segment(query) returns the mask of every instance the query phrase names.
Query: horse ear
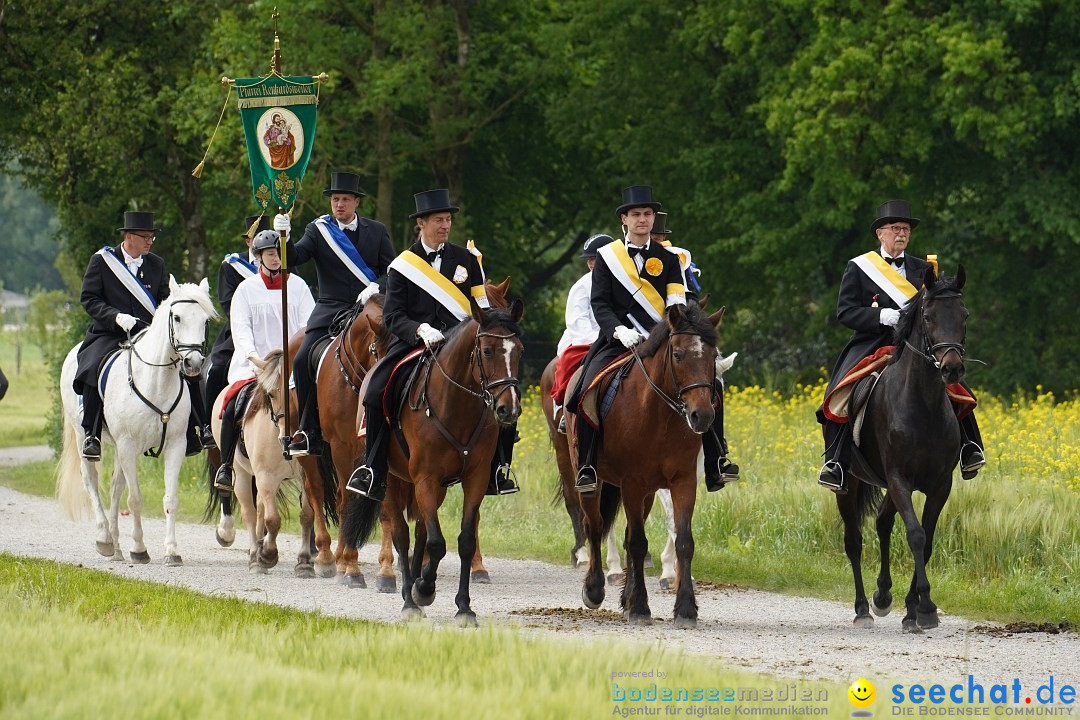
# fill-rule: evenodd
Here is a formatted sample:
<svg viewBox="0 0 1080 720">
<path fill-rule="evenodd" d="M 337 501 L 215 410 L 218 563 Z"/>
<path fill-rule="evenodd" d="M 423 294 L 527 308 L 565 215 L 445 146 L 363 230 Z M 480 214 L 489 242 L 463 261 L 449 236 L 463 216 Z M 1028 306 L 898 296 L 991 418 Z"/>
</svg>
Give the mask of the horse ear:
<svg viewBox="0 0 1080 720">
<path fill-rule="evenodd" d="M 169 286 L 170 294 L 175 292 L 180 288 L 176 281 L 173 275 L 171 273 L 169 276 Z"/>
<path fill-rule="evenodd" d="M 936 275 L 933 266 L 929 266 L 924 273 L 923 284 L 928 290 L 932 289 L 936 281 Z"/>
<path fill-rule="evenodd" d="M 511 318 L 515 323 L 519 323 L 523 315 L 524 306 L 521 299 L 517 298 L 510 304 L 510 312 Z"/>
<path fill-rule="evenodd" d="M 199 288 L 204 292 L 209 293 L 209 285 L 208 280 L 205 276 L 199 284 Z"/>
<path fill-rule="evenodd" d="M 701 310 L 706 310 L 708 304 L 710 299 L 710 294 L 706 293 L 705 295 L 699 298 L 698 303 Z"/>
<path fill-rule="evenodd" d="M 483 324 L 483 310 L 477 303 L 475 298 L 470 295 L 470 301 L 471 315 L 478 323 Z"/>
<path fill-rule="evenodd" d="M 496 285 L 495 286 L 499 291 L 502 296 L 505 297 L 508 291 L 511 277 L 508 275 L 503 282 Z"/>
<path fill-rule="evenodd" d="M 715 326 L 713 327 L 719 327 L 726 309 L 726 306 L 721 306 L 717 312 L 712 314 L 708 318 L 710 322 Z"/>
<path fill-rule="evenodd" d="M 962 290 L 965 284 L 966 280 L 966 274 L 965 269 L 963 263 L 959 264 L 954 286 L 957 291 Z"/>
<path fill-rule="evenodd" d="M 667 320 L 672 329 L 678 328 L 683 317 L 684 311 L 684 306 L 679 304 L 673 304 L 667 308 Z"/>
<path fill-rule="evenodd" d="M 268 364 L 266 360 L 256 355 L 252 355 L 249 359 L 252 363 L 254 365 L 261 371 L 265 370 Z"/>
</svg>

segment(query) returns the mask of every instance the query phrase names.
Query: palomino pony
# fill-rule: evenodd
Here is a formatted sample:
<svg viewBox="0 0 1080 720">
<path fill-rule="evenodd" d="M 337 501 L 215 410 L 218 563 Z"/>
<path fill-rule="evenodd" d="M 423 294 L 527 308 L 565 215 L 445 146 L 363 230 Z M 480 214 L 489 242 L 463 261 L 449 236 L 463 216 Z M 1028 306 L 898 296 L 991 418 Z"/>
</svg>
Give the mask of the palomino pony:
<svg viewBox="0 0 1080 720">
<path fill-rule="evenodd" d="M 508 309 L 482 309 L 472 300 L 472 316 L 446 332 L 446 342 L 434 355 L 425 351 L 425 366 L 410 392 L 400 418 L 403 435 L 410 449 L 409 458 L 391 435 L 387 498 L 381 503 L 365 498 L 350 498 L 343 517 L 342 537 L 347 546 L 359 548 L 372 532 L 382 504 L 391 520 L 391 533 L 402 573 L 403 615 L 407 618 L 423 616 L 422 608 L 435 600 L 437 569 L 447 550 L 437 512 L 446 496 L 447 487 L 460 481 L 463 489 L 463 514 L 458 542 L 460 574 L 456 600 L 458 621 L 465 625 L 476 625 L 469 592 L 470 572 L 476 548 L 479 509 L 488 486 L 491 462 L 497 446 L 499 426 L 511 426 L 521 413 L 520 381 L 517 375 L 522 353 L 521 332 L 522 302 L 516 299 Z M 416 549 L 410 560 L 408 527 L 405 511 L 414 500 L 419 517 L 415 523 Z"/>
<path fill-rule="evenodd" d="M 216 315 L 205 278 L 199 285 L 178 283 L 170 276 L 170 295 L 156 310 L 149 328 L 141 332 L 114 357 L 103 393 L 105 427 L 102 440 L 111 440 L 116 448 L 108 516 L 100 498 L 97 464 L 81 459 L 80 450 L 85 436 L 80 425 L 82 408 L 71 384 L 76 371 L 78 345 L 65 358 L 59 384 L 64 412 L 63 444 L 58 469 L 57 495 L 70 518 L 80 515 L 88 496 L 97 520 L 97 552 L 109 558 L 124 560 L 119 541 L 118 517 L 120 501 L 125 487 L 128 491 L 128 507 L 133 521 L 131 561 L 146 564 L 150 559 L 144 543 L 141 517 L 143 501 L 136 472 L 138 456 L 146 452 L 164 458 L 165 565 L 178 566 L 183 564 L 177 548 L 175 527 L 178 504 L 179 474 L 186 450 L 186 425 L 191 402 L 179 373 L 192 377 L 199 375 L 207 352 L 207 326 Z"/>
<path fill-rule="evenodd" d="M 283 354 L 280 350 L 273 350 L 264 359 L 252 358 L 256 374 L 253 395 L 241 422 L 240 444 L 234 457 L 235 492 L 249 536 L 249 573 L 264 574 L 278 563 L 277 539 L 282 520 L 278 506 L 279 492 L 286 480 L 301 478 L 301 470 L 298 464 L 283 457 L 280 439 L 284 426 L 281 411 Z M 215 439 L 220 442 L 221 428 L 221 405 L 227 391 L 223 391 L 215 401 L 212 417 L 212 427 Z M 301 543 L 296 573 L 310 565 L 310 551 L 308 543 Z"/>
<path fill-rule="evenodd" d="M 876 527 L 880 542 L 881 568 L 873 598 L 873 613 L 883 617 L 891 611 L 892 603 L 889 557 L 890 537 L 897 512 L 902 516 L 914 562 L 914 572 L 905 602 L 907 612 L 901 624 L 905 632 L 918 632 L 938 626 L 937 608 L 930 597 L 930 586 L 926 573 L 938 518 L 952 490 L 952 471 L 958 462 L 961 444 L 959 426 L 945 386 L 963 380 L 967 310 L 961 297 L 966 277 L 962 264 L 955 278 L 936 278 L 932 268 L 926 271 L 923 288 L 904 309 L 895 330 L 896 348 L 891 362 L 883 370 L 868 400 L 859 448 L 853 448 L 853 456 L 861 453 L 864 463 L 853 457 L 851 471 L 859 481 L 846 495 L 837 495 L 837 505 L 845 526 L 844 546 L 854 574 L 856 627 L 873 627 L 861 572 L 862 522 L 878 505 Z M 912 493 L 917 490 L 926 496 L 921 525 L 913 507 Z M 883 500 L 874 482 L 888 484 Z"/>
<path fill-rule="evenodd" d="M 600 537 L 610 530 L 621 498 L 627 521 L 626 539 L 627 573 L 620 604 L 631 624 L 652 624 L 643 571 L 648 544 L 644 524 L 655 493 L 662 488 L 671 492 L 676 530 L 676 597 L 674 611 L 675 627 L 696 627 L 697 607 L 691 571 L 694 548 L 692 521 L 698 476 L 697 459 L 702 447 L 701 434 L 708 430 L 714 418 L 717 330 L 724 308 L 707 317 L 696 303 L 669 307 L 664 320 L 655 326 L 647 339 L 632 352 L 635 366 L 625 377 L 604 421 L 598 456 L 600 491 L 581 499 L 590 551 L 589 566 L 581 594 L 586 607 L 598 609 L 606 594 L 600 560 Z M 575 432 L 576 415 L 568 418 L 568 433 Z M 578 460 L 575 446 L 572 456 L 575 472 Z"/>
</svg>

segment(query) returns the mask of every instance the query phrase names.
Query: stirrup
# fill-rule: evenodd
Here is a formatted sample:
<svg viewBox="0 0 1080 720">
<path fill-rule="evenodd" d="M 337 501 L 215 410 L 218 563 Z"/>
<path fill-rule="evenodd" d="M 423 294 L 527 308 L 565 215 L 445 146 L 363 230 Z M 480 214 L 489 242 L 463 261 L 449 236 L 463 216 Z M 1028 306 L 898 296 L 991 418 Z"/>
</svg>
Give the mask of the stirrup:
<svg viewBox="0 0 1080 720">
<path fill-rule="evenodd" d="M 986 459 L 983 450 L 973 441 L 969 441 L 961 448 L 961 458 L 964 458 L 964 449 L 970 447 L 974 448 L 967 453 L 968 461 L 966 465 L 961 461 L 961 475 L 964 480 L 968 480 L 973 479 L 986 464 Z"/>
<path fill-rule="evenodd" d="M 82 458 L 90 462 L 97 462 L 101 460 L 101 444 L 99 438 L 88 435 L 84 440 L 83 446 L 80 454 Z"/>
<path fill-rule="evenodd" d="M 226 464 L 222 464 L 218 469 L 215 475 L 214 484 L 215 489 L 228 493 L 233 491 L 233 473 L 231 467 Z"/>
<path fill-rule="evenodd" d="M 841 465 L 836 460 L 827 460 L 823 465 L 818 475 L 818 484 L 832 491 L 837 495 L 844 495 L 848 493 L 844 481 L 845 474 Z M 839 481 L 835 482 L 831 480 L 832 473 L 828 471 L 833 468 L 837 469 L 840 475 Z"/>
<path fill-rule="evenodd" d="M 557 432 L 560 434 L 567 435 L 566 417 L 565 410 L 560 416 L 559 422 L 557 428 Z"/>
<path fill-rule="evenodd" d="M 213 437 L 211 429 L 209 425 L 203 425 L 200 429 L 200 442 L 203 449 L 213 449 L 218 447 Z"/>
<path fill-rule="evenodd" d="M 502 496 L 517 493 L 520 489 L 516 480 L 516 474 L 509 463 L 503 463 L 496 468 L 491 483 L 489 483 L 488 495 Z"/>
<path fill-rule="evenodd" d="M 316 441 L 306 431 L 298 430 L 286 448 L 286 452 L 290 455 L 296 457 L 312 455 L 319 455 L 318 449 L 314 447 Z"/>
<path fill-rule="evenodd" d="M 350 476 L 346 486 L 346 490 L 361 496 L 375 501 L 380 502 L 384 499 L 386 488 L 385 483 L 380 487 L 376 485 L 375 478 L 375 474 L 372 468 L 367 465 L 361 465 L 354 470 Z"/>
<path fill-rule="evenodd" d="M 598 488 L 598 479 L 596 469 L 591 465 L 585 465 L 579 469 L 575 485 L 575 490 L 580 493 L 585 494 L 595 493 Z"/>
</svg>

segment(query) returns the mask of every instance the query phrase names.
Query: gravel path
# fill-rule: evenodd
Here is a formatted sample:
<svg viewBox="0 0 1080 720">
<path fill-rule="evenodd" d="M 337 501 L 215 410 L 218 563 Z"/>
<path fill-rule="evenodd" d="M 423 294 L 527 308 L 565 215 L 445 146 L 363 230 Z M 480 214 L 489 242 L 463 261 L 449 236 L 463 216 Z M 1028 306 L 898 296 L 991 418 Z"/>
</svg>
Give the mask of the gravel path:
<svg viewBox="0 0 1080 720">
<path fill-rule="evenodd" d="M 785 677 L 802 676 L 848 682 L 863 675 L 905 682 L 956 682 L 972 673 L 981 684 L 1008 683 L 1018 677 L 1025 687 L 1037 687 L 1053 674 L 1067 682 L 1080 657 L 1080 637 L 1074 634 L 1021 633 L 972 631 L 979 623 L 945 614 L 938 629 L 914 636 L 900 633 L 900 612 L 878 620 L 873 630 L 854 630 L 850 604 L 703 584 L 698 593 L 700 622 L 696 631 L 678 631 L 670 624 L 675 595 L 659 591 L 656 578 L 649 578 L 650 605 L 657 622 L 653 627 L 629 627 L 617 613 L 617 590 L 610 588 L 602 610 L 583 610 L 580 600 L 582 572 L 540 562 L 485 558 L 494 584 L 472 586 L 473 607 L 481 621 L 518 624 L 529 631 L 570 639 L 608 636 L 660 645 L 667 648 L 718 658 L 731 665 Z M 291 572 L 300 541 L 294 536 L 282 537 L 280 564 L 266 575 L 248 574 L 245 530 L 239 528 L 235 547 L 219 548 L 211 525 L 179 524 L 178 542 L 185 566 L 168 569 L 161 564 L 165 522 L 153 518 L 144 520 L 146 543 L 153 562 L 147 566 L 111 561 L 95 553 L 93 521 L 69 522 L 53 500 L 31 497 L 0 486 L 0 552 L 52 559 L 123 576 L 185 587 L 209 595 L 228 596 L 380 622 L 399 622 L 400 595 L 376 593 L 372 588 L 347 590 L 332 579 L 299 580 Z M 446 624 L 453 622 L 457 569 L 455 553 L 444 562 L 436 600 L 426 611 L 429 623 Z M 376 548 L 362 550 L 363 571 L 372 586 Z M 130 547 L 130 520 L 120 518 L 125 557 Z"/>
</svg>

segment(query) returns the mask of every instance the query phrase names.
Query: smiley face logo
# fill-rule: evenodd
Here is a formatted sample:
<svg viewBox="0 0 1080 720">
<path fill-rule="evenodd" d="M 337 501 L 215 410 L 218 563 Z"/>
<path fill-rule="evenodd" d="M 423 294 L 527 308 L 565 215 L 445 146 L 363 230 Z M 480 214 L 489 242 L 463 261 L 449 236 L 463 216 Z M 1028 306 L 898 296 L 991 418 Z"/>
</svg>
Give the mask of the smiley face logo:
<svg viewBox="0 0 1080 720">
<path fill-rule="evenodd" d="M 848 697 L 853 706 L 857 708 L 864 709 L 872 705 L 876 698 L 876 688 L 872 683 L 862 678 L 860 678 L 851 684 L 848 690 Z"/>
</svg>

